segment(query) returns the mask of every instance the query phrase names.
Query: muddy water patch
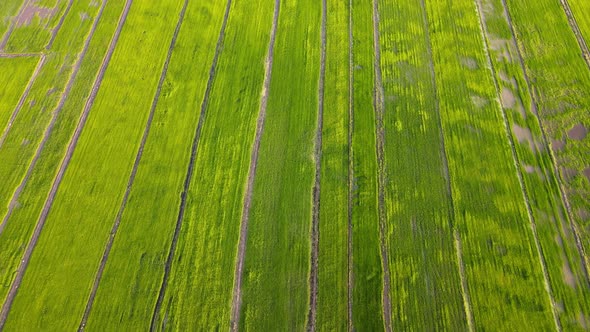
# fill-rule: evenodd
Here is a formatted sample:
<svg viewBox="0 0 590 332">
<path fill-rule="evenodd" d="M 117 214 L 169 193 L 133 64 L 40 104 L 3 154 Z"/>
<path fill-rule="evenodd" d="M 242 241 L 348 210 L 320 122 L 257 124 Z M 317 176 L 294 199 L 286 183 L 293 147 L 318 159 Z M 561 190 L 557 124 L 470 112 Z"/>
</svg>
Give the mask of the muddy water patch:
<svg viewBox="0 0 590 332">
<path fill-rule="evenodd" d="M 590 182 L 590 167 L 588 167 L 584 169 L 583 172 L 584 176 L 586 177 L 589 182 Z"/>
<path fill-rule="evenodd" d="M 569 130 L 567 134 L 570 139 L 580 141 L 584 139 L 587 135 L 588 133 L 588 129 L 582 124 L 577 124 Z"/>
<path fill-rule="evenodd" d="M 566 145 L 566 141 L 564 140 L 552 140 L 551 145 L 553 151 L 556 152 L 562 151 Z"/>
<path fill-rule="evenodd" d="M 565 167 L 561 167 L 560 172 L 562 175 L 563 179 L 567 182 L 571 181 L 573 179 L 578 175 L 578 171 L 576 169 Z"/>
<path fill-rule="evenodd" d="M 529 128 L 520 127 L 519 125 L 513 123 L 512 130 L 517 139 L 520 144 L 529 142 L 528 143 L 531 150 L 531 151 L 535 152 L 538 150 L 536 146 L 534 138 Z"/>
<path fill-rule="evenodd" d="M 42 20 L 49 18 L 53 15 L 55 9 L 51 8 L 41 7 L 36 5 L 36 1 L 33 1 L 26 5 L 26 6 L 22 11 L 18 17 L 16 23 L 17 26 L 27 26 L 31 24 L 32 20 L 36 17 Z"/>
<path fill-rule="evenodd" d="M 473 58 L 469 57 L 461 57 L 460 61 L 462 65 L 466 68 L 471 70 L 475 70 L 479 68 L 479 66 L 477 60 Z"/>
<path fill-rule="evenodd" d="M 506 108 L 511 109 L 515 107 L 516 103 L 516 99 L 513 93 L 509 88 L 503 87 L 501 94 L 502 103 L 505 109 Z"/>
<path fill-rule="evenodd" d="M 562 268 L 562 272 L 563 278 L 566 284 L 572 288 L 576 289 L 577 284 L 576 279 L 568 263 L 564 261 Z"/>
</svg>

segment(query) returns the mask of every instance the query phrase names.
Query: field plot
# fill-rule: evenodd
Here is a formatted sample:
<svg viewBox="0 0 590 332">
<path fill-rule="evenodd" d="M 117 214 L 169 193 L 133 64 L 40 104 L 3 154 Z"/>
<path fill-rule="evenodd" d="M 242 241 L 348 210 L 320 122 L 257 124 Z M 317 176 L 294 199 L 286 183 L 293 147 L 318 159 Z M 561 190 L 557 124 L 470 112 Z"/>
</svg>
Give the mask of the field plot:
<svg viewBox="0 0 590 332">
<path fill-rule="evenodd" d="M 0 0 L 0 330 L 157 331 L 227 330 L 312 331 L 584 331 L 590 329 L 590 100 L 590 5 L 585 0 L 219 0 Z"/>
</svg>

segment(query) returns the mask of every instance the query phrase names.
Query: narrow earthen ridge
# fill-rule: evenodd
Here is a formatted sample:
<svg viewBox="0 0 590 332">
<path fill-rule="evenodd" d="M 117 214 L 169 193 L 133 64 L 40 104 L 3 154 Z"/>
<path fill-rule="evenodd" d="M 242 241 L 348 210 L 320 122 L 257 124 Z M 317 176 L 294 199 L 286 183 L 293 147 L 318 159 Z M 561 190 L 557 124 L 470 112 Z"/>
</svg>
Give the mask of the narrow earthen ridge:
<svg viewBox="0 0 590 332">
<path fill-rule="evenodd" d="M 83 60 L 88 50 L 89 46 L 106 4 L 107 0 L 104 0 L 86 39 L 82 50 L 73 67 L 72 73 L 69 78 L 64 91 L 61 95 L 60 100 L 58 104 L 52 113 L 52 118 L 44 133 L 44 136 L 40 144 L 37 149 L 24 177 L 14 193 L 9 204 L 8 210 L 4 217 L 0 226 L 0 234 L 2 233 L 17 204 L 19 197 L 28 181 L 44 148 L 46 143 L 51 135 L 53 129 L 58 116 L 62 109 L 74 83 Z"/>
<path fill-rule="evenodd" d="M 539 102 L 534 92 L 525 62 L 522 54 L 521 47 L 518 42 L 517 34 L 513 24 L 512 18 L 507 5 L 506 0 L 502 0 L 504 14 L 509 25 L 521 67 L 523 71 L 523 75 L 527 86 L 527 89 L 531 97 L 533 112 L 539 125 L 542 136 L 544 146 L 546 146 L 550 157 L 553 168 L 553 172 L 557 183 L 561 198 L 565 208 L 570 228 L 573 234 L 577 249 L 579 254 L 586 279 L 587 286 L 590 287 L 590 263 L 583 247 L 572 210 L 561 179 L 557 164 L 557 160 L 553 153 L 541 119 L 538 110 Z"/>
<path fill-rule="evenodd" d="M 181 195 L 178 215 L 174 232 L 164 269 L 164 275 L 155 306 L 150 325 L 150 331 L 154 331 L 158 330 L 159 316 L 167 287 L 178 240 L 183 223 L 188 193 L 193 173 L 199 145 L 202 128 L 205 120 L 207 108 L 209 104 L 209 98 L 216 72 L 218 59 L 223 47 L 223 43 L 228 19 L 230 12 L 232 0 L 227 0 L 225 11 L 214 54 L 205 91 L 201 105 L 199 118 L 193 142 L 189 161 Z"/>
<path fill-rule="evenodd" d="M 379 222 L 380 244 L 383 269 L 383 288 L 382 301 L 385 330 L 388 332 L 392 331 L 391 303 L 390 298 L 390 275 L 388 254 L 386 241 L 387 215 L 385 208 L 385 191 L 386 177 L 384 145 L 385 145 L 384 120 L 384 93 L 381 70 L 381 55 L 380 42 L 379 21 L 380 23 L 378 4 L 378 0 L 373 0 L 373 31 L 374 57 L 375 84 L 374 91 L 374 105 L 376 120 L 376 153 L 378 165 L 378 200 Z"/>
<path fill-rule="evenodd" d="M 308 331 L 312 332 L 316 330 L 317 305 L 318 285 L 319 244 L 320 201 L 321 187 L 321 170 L 322 148 L 323 115 L 324 109 L 325 70 L 326 54 L 326 35 L 327 5 L 326 0 L 322 0 L 321 30 L 320 68 L 318 90 L 318 109 L 314 159 L 315 159 L 315 181 L 313 189 L 313 206 L 311 232 L 311 245 L 310 278 L 309 283 L 310 291 L 310 299 L 307 326 Z"/>
<path fill-rule="evenodd" d="M 489 33 L 485 24 L 485 20 L 481 0 L 474 0 L 475 7 L 478 17 L 479 29 L 488 68 L 494 84 L 496 97 L 495 100 L 502 116 L 506 136 L 511 149 L 512 157 L 514 165 L 526 208 L 535 245 L 544 280 L 544 285 L 551 307 L 556 331 L 561 331 L 562 329 L 551 285 L 545 257 L 538 236 L 535 219 L 532 210 L 528 192 L 522 173 L 522 167 L 518 156 L 505 109 L 500 100 L 500 89 L 498 81 L 496 77 L 496 71 L 489 52 L 489 45 L 487 37 Z"/>
<path fill-rule="evenodd" d="M 6 45 L 13 31 L 15 26 L 18 19 L 22 14 L 24 10 L 27 6 L 30 1 L 31 0 L 24 0 L 16 16 L 12 17 L 9 27 L 5 33 L 1 41 L 0 42 L 0 51 L 4 51 Z"/>
<path fill-rule="evenodd" d="M 451 177 L 449 167 L 442 117 L 440 109 L 440 102 L 438 96 L 438 84 L 436 78 L 436 74 L 434 66 L 434 58 L 432 48 L 432 44 L 428 19 L 428 15 L 425 0 L 421 0 L 423 24 L 424 27 L 427 51 L 429 59 L 429 68 L 434 97 L 434 105 L 437 116 L 437 122 L 439 133 L 440 147 L 445 183 L 447 195 L 449 199 L 449 228 L 452 233 L 448 235 L 456 238 L 453 242 L 455 251 L 457 258 L 457 266 L 460 279 L 461 288 L 461 292 L 467 325 L 469 331 L 473 332 L 474 328 L 471 303 L 462 259 L 462 252 L 458 238 L 459 234 L 456 229 L 455 220 L 455 208 Z"/>
<path fill-rule="evenodd" d="M 31 57 L 35 57 L 39 56 L 43 57 L 46 55 L 43 53 L 0 53 L 0 58 L 12 58 Z"/>
<path fill-rule="evenodd" d="M 240 314 L 242 299 L 242 289 L 241 289 L 247 241 L 249 215 L 259 152 L 260 144 L 265 122 L 268 97 L 272 72 L 274 49 L 275 42 L 280 10 L 280 0 L 275 0 L 275 4 L 269 44 L 265 64 L 265 69 L 264 80 L 261 95 L 255 138 L 252 148 L 246 191 L 244 195 L 243 212 L 240 227 L 240 234 L 236 261 L 230 327 L 230 331 L 238 331 L 240 320 Z"/>
<path fill-rule="evenodd" d="M 578 43 L 584 59 L 590 70 L 590 51 L 586 42 L 579 28 L 579 26 L 569 4 L 568 0 L 560 0 L 561 5 L 567 17 L 570 26 L 576 38 Z"/>
<path fill-rule="evenodd" d="M 45 203 L 36 225 L 34 232 L 23 256 L 15 277 L 0 313 L 0 330 L 2 330 L 14 299 L 16 295 L 32 254 L 45 223 L 60 184 L 71 159 L 93 103 L 95 99 L 117 43 L 122 29 L 127 17 L 132 1 L 133 0 L 127 0 L 124 10 L 119 19 L 118 25 L 110 43 L 107 53 L 101 64 L 100 69 L 95 79 L 93 87 L 88 98 L 76 129 L 70 141 L 66 152 Z"/>
<path fill-rule="evenodd" d="M 114 223 L 94 280 L 92 287 L 78 331 L 84 331 L 89 316 L 92 308 L 101 279 L 119 227 L 137 172 L 143 153 L 146 142 L 149 135 L 155 112 L 164 82 L 167 74 L 168 68 L 180 29 L 182 25 L 189 0 L 185 0 L 178 19 L 176 26 L 161 73 L 155 96 L 154 97 L 141 141 L 133 166 L 128 182 L 127 187 Z"/>
<path fill-rule="evenodd" d="M 348 332 L 354 332 L 353 317 L 353 303 L 354 271 L 353 246 L 353 207 L 354 185 L 354 169 L 353 146 L 354 116 L 354 81 L 353 28 L 353 0 L 349 0 L 348 4 L 349 8 L 348 27 L 349 80 L 348 85 L 349 91 L 348 124 L 348 212 L 347 254 L 348 276 Z"/>
<path fill-rule="evenodd" d="M 64 23 L 65 19 L 70 11 L 73 4 L 74 0 L 69 0 L 68 4 L 58 23 L 51 33 L 51 37 L 50 40 L 45 48 L 46 50 L 50 50 L 54 42 L 56 37 Z"/>
<path fill-rule="evenodd" d="M 33 73 L 28 82 L 26 87 L 17 104 L 2 134 L 0 137 L 0 148 L 2 147 L 11 128 L 16 118 L 23 106 L 38 75 L 45 63 L 46 59 L 46 55 L 41 55 L 36 67 Z"/>
</svg>

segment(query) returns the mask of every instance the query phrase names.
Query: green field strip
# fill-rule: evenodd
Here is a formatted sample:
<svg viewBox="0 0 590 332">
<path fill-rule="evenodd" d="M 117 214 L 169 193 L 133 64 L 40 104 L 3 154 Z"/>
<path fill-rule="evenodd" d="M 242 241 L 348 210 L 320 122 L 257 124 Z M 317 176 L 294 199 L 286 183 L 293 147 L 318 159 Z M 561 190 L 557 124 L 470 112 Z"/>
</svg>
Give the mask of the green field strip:
<svg viewBox="0 0 590 332">
<path fill-rule="evenodd" d="M 35 73 L 37 73 L 44 60 L 42 57 L 22 57 L 18 58 L 0 58 L 0 70 L 2 73 L 2 77 L 0 77 L 0 98 L 0 128 L 2 128 L 2 133 L 6 132 L 10 122 L 14 115 L 24 102 L 30 88 L 36 77 Z M 2 145 L 2 140 L 0 137 L 0 148 Z"/>
<path fill-rule="evenodd" d="M 35 234 L 25 256 L 25 263 L 32 247 L 37 241 L 37 246 L 15 300 L 6 326 L 53 326 L 57 329 L 76 328 L 79 322 L 86 300 L 110 227 L 104 220 L 113 220 L 127 180 L 129 168 L 119 165 L 131 165 L 147 115 L 143 116 L 128 111 L 130 106 L 138 110 L 149 109 L 150 99 L 143 98 L 141 94 L 133 94 L 134 91 L 151 91 L 153 95 L 166 52 L 148 52 L 162 41 L 154 39 L 150 42 L 142 38 L 135 38 L 137 33 L 162 34 L 169 42 L 174 26 L 167 23 L 174 20 L 180 9 L 178 5 L 162 4 L 155 5 L 138 1 L 133 5 L 127 22 L 127 12 L 131 4 L 127 2 L 87 103 L 40 217 Z M 57 269 L 44 263 L 58 258 L 62 263 Z M 62 260 L 71 249 L 77 255 L 66 261 Z M 32 312 L 39 312 L 37 320 L 26 319 Z M 36 241 L 44 224 L 48 226 Z M 123 84 L 127 80 L 143 83 Z M 139 62 L 136 53 L 144 54 Z M 99 201 L 95 195 L 104 199 Z M 117 135 L 107 135 L 113 132 Z"/>
<path fill-rule="evenodd" d="M 576 37 L 579 46 L 583 57 L 587 64 L 590 70 L 590 52 L 587 41 L 589 36 L 586 24 L 583 27 L 585 31 L 582 31 L 578 23 L 576 16 L 573 12 L 568 0 L 560 0 L 563 9 L 566 15 L 572 31 Z M 584 18 L 583 23 L 586 23 L 587 18 Z"/>
<path fill-rule="evenodd" d="M 499 90 L 500 100 L 506 113 L 514 144 L 527 194 L 532 205 L 531 215 L 535 223 L 541 249 L 546 264 L 549 282 L 551 287 L 561 326 L 565 330 L 582 329 L 579 317 L 588 316 L 589 294 L 582 258 L 576 247 L 576 240 L 571 231 L 566 209 L 561 200 L 559 185 L 555 175 L 548 144 L 545 140 L 537 115 L 535 96 L 531 97 L 531 88 L 522 63 L 519 51 L 500 0 L 482 0 L 482 7 L 487 40 Z M 528 130 L 535 141 L 523 140 L 519 142 L 519 136 L 523 130 Z"/>
<path fill-rule="evenodd" d="M 28 2 L 28 0 L 9 0 L 3 1 L 0 5 L 0 12 L 2 15 L 0 22 L 0 33 L 1 37 L 0 42 L 0 51 L 3 52 L 7 42 L 15 26 L 17 18 L 18 18 Z"/>
<path fill-rule="evenodd" d="M 318 107 L 318 86 L 320 66 L 321 1 L 298 0 L 281 4 L 272 72 L 268 97 L 268 106 L 254 182 L 244 269 L 243 300 L 241 326 L 248 330 L 275 330 L 279 329 L 300 330 L 306 327 L 306 318 L 309 307 L 309 280 L 310 244 L 312 213 L 312 191 L 314 179 L 314 141 Z"/>
<path fill-rule="evenodd" d="M 74 0 L 68 0 L 68 2 L 62 13 L 61 12 L 60 17 L 56 24 L 52 29 L 51 32 L 51 36 L 45 47 L 45 50 L 50 50 L 54 42 L 64 23 L 66 18 L 71 10 L 72 7 L 74 3 Z"/>
<path fill-rule="evenodd" d="M 407 2 L 390 3 L 383 0 L 380 4 L 382 52 L 381 65 L 383 72 L 385 100 L 385 158 L 387 170 L 386 199 L 390 232 L 387 237 L 390 255 L 392 317 L 394 330 L 408 330 L 414 328 L 418 330 L 466 330 L 466 321 L 454 245 L 452 225 L 453 221 L 452 198 L 448 188 L 444 150 L 436 91 L 425 10 L 420 2 Z"/>
<path fill-rule="evenodd" d="M 40 52 L 44 50 L 46 46 L 51 41 L 54 29 L 58 27 L 62 16 L 70 11 L 69 0 L 48 0 L 50 1 L 35 2 L 29 1 L 27 7 L 21 15 L 25 16 L 34 15 L 29 21 L 21 24 L 17 23 L 12 32 L 4 48 L 6 52 L 16 53 L 33 52 Z M 91 6 L 87 0 L 85 6 Z M 33 14 L 26 13 L 30 11 L 35 13 Z M 95 2 L 95 8 L 98 2 Z"/>
<path fill-rule="evenodd" d="M 437 88 L 452 185 L 456 226 L 460 234 L 465 275 L 473 310 L 474 328 L 523 329 L 550 329 L 554 326 L 551 311 L 551 306 L 542 282 L 543 276 L 535 251 L 530 224 L 527 219 L 527 212 L 499 107 L 490 70 L 487 65 L 475 3 L 469 0 L 456 2 L 427 1 L 430 32 L 433 50 Z"/>
<path fill-rule="evenodd" d="M 27 243 L 31 235 L 45 198 L 44 193 L 48 192 L 58 164 L 64 153 L 64 148 L 73 130 L 68 131 L 66 126 L 60 121 L 61 129 L 57 135 L 62 137 L 61 145 L 50 144 L 47 149 L 48 154 L 54 162 L 51 166 L 43 165 L 32 171 L 30 163 L 35 159 L 28 160 L 24 158 L 34 158 L 35 150 L 40 151 L 43 140 L 41 138 L 46 129 L 36 121 L 50 121 L 33 112 L 39 112 L 43 115 L 50 112 L 44 110 L 57 104 L 57 98 L 50 98 L 45 94 L 52 89 L 53 84 L 60 86 L 67 78 L 57 74 L 57 69 L 63 65 L 63 59 L 53 58 L 43 68 L 29 98 L 44 96 L 41 100 L 49 99 L 46 103 L 38 103 L 34 105 L 41 108 L 30 109 L 26 106 L 17 119 L 0 151 L 0 157 L 4 159 L 0 169 L 3 179 L 0 188 L 2 203 L 0 210 L 2 217 L 2 232 L 0 232 L 0 258 L 4 263 L 0 271 L 0 279 L 2 283 L 0 290 L 0 299 L 4 300 L 13 279 Z M 80 28 L 78 22 L 74 22 L 73 26 Z M 32 142 L 33 138 L 39 139 L 41 142 Z M 38 182 L 39 177 L 44 178 L 44 182 Z M 74 118 L 79 116 L 76 108 Z M 78 89 L 72 95 L 80 94 Z M 56 97 L 60 97 L 59 93 L 55 92 Z M 22 144 L 28 140 L 30 144 Z M 30 100 L 26 105 L 31 106 Z M 10 204 L 12 209 L 7 210 Z M 15 218 L 13 214 L 20 215 Z M 30 181 L 25 182 L 28 177 Z"/>
<path fill-rule="evenodd" d="M 223 41 L 223 51 L 220 55 L 206 110 L 202 115 L 203 124 L 189 189 L 186 195 L 186 205 L 185 220 L 180 231 L 169 280 L 156 329 L 224 329 L 230 326 L 233 277 L 239 231 L 239 223 L 242 207 L 243 185 L 246 181 L 250 143 L 254 133 L 264 74 L 264 57 L 271 25 L 273 7 L 261 0 L 254 2 L 233 1 Z M 249 14 L 256 10 L 256 20 Z"/>
<path fill-rule="evenodd" d="M 107 328 L 148 329 L 153 312 L 164 270 L 164 263 L 170 243 L 171 234 L 174 230 L 174 221 L 178 213 L 179 196 L 189 159 L 190 144 L 199 118 L 198 109 L 202 100 L 221 22 L 225 3 L 212 1 L 203 2 L 189 1 L 161 95 L 154 116 L 153 122 L 137 172 L 136 178 L 120 221 L 120 226 L 101 280 L 87 326 L 90 330 Z M 201 54 L 203 61 L 188 61 L 194 54 Z M 116 301 L 111 297 L 114 293 L 119 294 Z M 149 228 L 144 227 L 146 222 L 151 224 Z M 191 84 L 184 84 L 190 78 Z"/>
<path fill-rule="evenodd" d="M 583 0 L 568 0 L 568 3 L 571 8 L 572 13 L 583 36 L 586 43 L 588 44 L 590 41 L 590 15 L 587 14 L 590 13 L 590 2 Z"/>
<path fill-rule="evenodd" d="M 348 309 L 348 222 L 349 218 L 348 199 L 348 161 L 349 99 L 349 8 L 346 2 L 335 0 L 327 0 L 326 33 L 326 51 L 328 55 L 326 59 L 322 137 L 319 225 L 318 283 L 316 331 L 346 331 L 350 326 Z"/>
<path fill-rule="evenodd" d="M 375 331 L 384 329 L 382 300 L 383 282 L 382 275 L 383 271 L 380 254 L 379 235 L 376 146 L 375 113 L 373 107 L 374 76 L 373 25 L 372 20 L 373 8 L 365 2 L 358 0 L 353 0 L 351 9 L 352 13 L 352 34 L 353 38 L 352 55 L 353 60 L 352 85 L 353 96 L 352 129 L 352 238 L 353 274 L 354 278 L 353 287 L 353 297 L 352 320 L 354 329 Z"/>
<path fill-rule="evenodd" d="M 571 137 L 569 133 L 575 126 L 582 125 L 586 128 L 590 128 L 590 120 L 587 116 L 587 111 L 590 106 L 590 72 L 580 53 L 576 39 L 569 26 L 567 18 L 558 1 L 543 0 L 527 6 L 508 0 L 506 4 L 511 16 L 513 25 L 530 81 L 535 90 L 537 110 L 545 136 L 551 145 L 551 156 L 559 174 L 557 180 L 563 190 L 563 200 L 572 223 L 573 235 L 579 239 L 584 249 L 586 274 L 589 267 L 588 256 L 590 249 L 590 233 L 588 229 L 590 222 L 590 202 L 587 198 L 590 192 L 590 181 L 584 175 L 583 171 L 589 167 L 587 157 L 590 153 L 590 144 L 588 139 L 578 140 Z M 547 13 L 560 13 L 549 17 Z"/>
</svg>

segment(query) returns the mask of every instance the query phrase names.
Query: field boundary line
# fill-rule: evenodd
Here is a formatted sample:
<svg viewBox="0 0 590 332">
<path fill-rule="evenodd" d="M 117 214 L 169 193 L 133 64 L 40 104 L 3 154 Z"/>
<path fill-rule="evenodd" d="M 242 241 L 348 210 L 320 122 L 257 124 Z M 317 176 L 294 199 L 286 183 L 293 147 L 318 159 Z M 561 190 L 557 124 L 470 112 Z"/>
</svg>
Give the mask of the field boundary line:
<svg viewBox="0 0 590 332">
<path fill-rule="evenodd" d="M 354 79 L 353 28 L 353 0 L 349 0 L 348 3 L 348 35 L 349 75 L 348 90 L 349 96 L 348 100 L 349 104 L 348 111 L 348 131 L 347 135 L 348 143 L 348 189 L 347 196 L 348 219 L 347 242 L 347 248 L 348 290 L 347 294 L 348 298 L 347 304 L 348 316 L 348 332 L 354 332 L 353 317 L 353 306 L 354 268 L 353 245 L 353 199 L 354 175 L 353 142 L 354 120 Z"/>
<path fill-rule="evenodd" d="M 23 12 L 24 10 L 28 5 L 31 0 L 23 0 L 23 2 L 17 13 L 17 15 L 12 17 L 9 27 L 5 33 L 4 34 L 0 42 L 0 51 L 4 51 L 4 49 L 13 31 L 16 24 L 16 22 Z"/>
<path fill-rule="evenodd" d="M 263 85 L 260 100 L 260 104 L 255 137 L 252 147 L 248 176 L 244 198 L 242 216 L 240 226 L 240 234 L 235 269 L 230 326 L 231 331 L 238 331 L 240 319 L 242 298 L 242 281 L 243 271 L 247 241 L 249 216 L 258 159 L 260 145 L 265 122 L 268 97 L 271 81 L 275 41 L 278 24 L 280 9 L 280 0 L 275 0 L 273 19 L 271 28 L 270 37 L 265 63 L 265 69 Z"/>
<path fill-rule="evenodd" d="M 181 195 L 178 215 L 172 240 L 164 268 L 164 274 L 154 309 L 150 325 L 150 331 L 156 331 L 159 319 L 159 315 L 168 283 L 177 244 L 184 218 L 188 192 L 190 188 L 190 184 L 194 170 L 202 128 L 206 117 L 206 110 L 209 104 L 209 98 L 216 72 L 217 64 L 219 56 L 223 48 L 223 43 L 225 36 L 225 31 L 231 7 L 232 0 L 227 0 L 226 7 L 221 28 L 219 33 L 206 87 L 203 99 L 201 106 L 199 118 L 191 150 L 189 161 Z"/>
<path fill-rule="evenodd" d="M 8 53 L 0 52 L 0 58 L 13 58 L 30 57 L 45 56 L 46 54 L 42 52 L 38 53 L 33 52 L 31 53 Z"/>
<path fill-rule="evenodd" d="M 4 129 L 3 133 L 0 137 L 0 148 L 3 146 L 7 136 L 15 120 L 23 106 L 29 94 L 32 87 L 36 80 L 39 73 L 43 67 L 46 61 L 46 55 L 42 54 L 34 70 L 32 75 L 27 83 L 26 87 L 21 96 L 15 108 L 12 113 L 10 118 Z"/>
<path fill-rule="evenodd" d="M 184 19 L 189 0 L 185 0 L 182 8 L 180 12 L 179 17 L 168 51 L 161 73 L 156 92 L 154 97 L 141 141 L 128 182 L 125 193 L 111 230 L 109 238 L 104 250 L 92 287 L 78 330 L 79 332 L 84 331 L 93 306 L 95 297 L 111 251 L 122 217 L 124 211 L 134 182 L 152 124 L 156 108 L 158 104 L 161 92 L 168 70 L 169 65 L 177 39 L 180 30 Z"/>
<path fill-rule="evenodd" d="M 50 50 L 64 22 L 66 17 L 69 13 L 73 4 L 74 0 L 69 0 L 68 4 L 64 12 L 60 18 L 58 24 L 52 29 L 51 33 L 51 37 L 48 43 L 45 48 L 46 50 Z"/>
<path fill-rule="evenodd" d="M 531 102 L 533 109 L 533 113 L 539 125 L 543 140 L 544 146 L 546 145 L 553 168 L 554 175 L 560 194 L 562 202 L 565 208 L 570 228 L 573 234 L 577 249 L 579 254 L 586 279 L 587 286 L 590 286 L 590 265 L 577 228 L 569 200 L 565 191 L 557 165 L 557 159 L 553 152 L 545 131 L 544 125 L 539 114 L 539 102 L 532 86 L 521 48 L 518 42 L 518 38 L 506 0 L 501 0 L 503 6 L 504 14 L 509 25 L 521 67 L 523 71 L 523 75 L 527 86 L 527 89 L 531 97 Z"/>
<path fill-rule="evenodd" d="M 117 43 L 131 5 L 133 0 L 127 0 L 125 7 L 119 19 L 116 30 L 111 40 L 107 53 L 104 57 L 96 77 L 90 94 L 87 100 L 82 114 L 80 118 L 76 129 L 69 143 L 68 148 L 56 175 L 51 189 L 46 200 L 42 211 L 36 224 L 34 232 L 28 244 L 18 269 L 14 280 L 10 288 L 8 295 L 0 312 L 0 330 L 2 330 L 11 307 L 31 257 L 33 251 L 36 245 L 41 232 L 44 226 L 58 189 L 71 159 L 79 138 L 86 122 L 88 115 L 93 104 Z"/>
<path fill-rule="evenodd" d="M 429 69 L 434 96 L 434 105 L 437 115 L 437 123 L 439 131 L 441 158 L 442 156 L 443 170 L 446 190 L 449 200 L 449 224 L 451 233 L 449 235 L 454 238 L 453 244 L 456 255 L 457 265 L 460 280 L 461 292 L 463 302 L 463 306 L 468 329 L 471 332 L 475 331 L 474 324 L 473 311 L 466 276 L 464 272 L 464 266 L 462 258 L 462 249 L 460 241 L 458 240 L 459 233 L 456 228 L 455 220 L 456 212 L 450 172 L 446 147 L 446 141 L 444 135 L 444 130 L 438 95 L 438 84 L 436 78 L 436 72 L 434 66 L 434 58 L 430 33 L 430 28 L 425 0 L 420 0 L 422 9 L 422 16 L 429 62 Z"/>
<path fill-rule="evenodd" d="M 311 254 L 309 286 L 310 286 L 310 305 L 307 324 L 307 329 L 312 332 L 316 330 L 317 308 L 318 280 L 319 250 L 319 246 L 320 236 L 319 232 L 320 212 L 321 176 L 323 122 L 324 104 L 326 45 L 327 5 L 327 0 L 321 0 L 321 26 L 320 37 L 321 41 L 320 58 L 320 67 L 318 87 L 318 108 L 314 158 L 315 160 L 315 181 L 312 194 L 313 198 L 313 207 L 311 231 Z"/>
<path fill-rule="evenodd" d="M 561 5 L 566 15 L 570 28 L 574 34 L 576 38 L 580 48 L 583 57 L 589 69 L 590 69 L 590 51 L 587 44 L 585 39 L 580 29 L 574 14 L 573 13 L 569 4 L 568 0 L 560 0 Z"/>
<path fill-rule="evenodd" d="M 557 310 L 549 275 L 545 256 L 540 242 L 538 236 L 535 220 L 530 202 L 528 191 L 522 175 L 522 167 L 516 149 L 513 135 L 510 128 L 510 124 L 503 104 L 500 99 L 500 90 L 495 67 L 490 55 L 488 37 L 489 33 L 485 24 L 485 19 L 482 7 L 481 0 L 473 0 L 477 14 L 482 42 L 487 64 L 495 89 L 495 101 L 500 111 L 504 124 L 506 137 L 510 146 L 513 162 L 528 216 L 530 228 L 532 233 L 540 265 L 542 271 L 545 291 L 548 295 L 556 331 L 562 331 L 561 324 Z"/>
<path fill-rule="evenodd" d="M 385 209 L 385 193 L 386 173 L 385 156 L 384 147 L 385 143 L 384 120 L 384 90 L 382 81 L 381 64 L 381 57 L 380 34 L 379 27 L 380 19 L 378 5 L 378 0 L 372 0 L 373 45 L 374 49 L 374 68 L 375 82 L 373 100 L 375 113 L 376 145 L 376 154 L 378 166 L 378 200 L 379 232 L 381 256 L 383 271 L 383 290 L 382 299 L 384 326 L 386 332 L 392 332 L 391 302 L 390 297 L 390 275 L 388 253 L 386 241 L 386 233 L 387 213 Z"/>
</svg>

